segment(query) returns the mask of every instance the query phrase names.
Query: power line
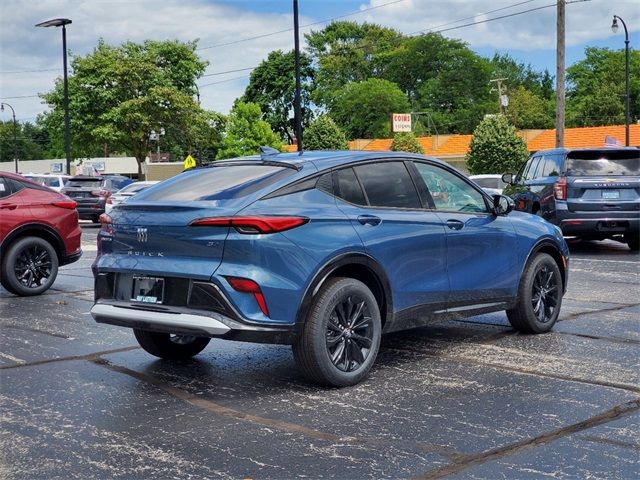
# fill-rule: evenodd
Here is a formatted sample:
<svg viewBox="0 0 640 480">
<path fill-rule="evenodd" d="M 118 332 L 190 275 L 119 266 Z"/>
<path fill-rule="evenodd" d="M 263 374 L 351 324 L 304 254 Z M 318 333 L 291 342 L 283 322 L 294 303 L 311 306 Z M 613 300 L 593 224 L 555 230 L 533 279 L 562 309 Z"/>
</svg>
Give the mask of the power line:
<svg viewBox="0 0 640 480">
<path fill-rule="evenodd" d="M 228 82 L 241 79 L 247 78 L 249 75 L 244 75 L 242 76 L 236 77 L 219 81 L 209 83 L 197 86 L 200 88 L 203 88 L 209 86 Z"/>
<path fill-rule="evenodd" d="M 527 0 L 518 3 L 503 7 L 497 9 L 482 13 L 475 14 L 475 15 L 456 20 L 435 26 L 429 28 L 429 29 L 414 32 L 407 34 L 410 36 L 417 34 L 422 33 L 458 23 L 464 21 L 476 18 L 477 16 L 490 14 L 516 7 L 525 4 L 530 3 L 536 0 Z"/>
<path fill-rule="evenodd" d="M 31 98 L 37 98 L 40 96 L 38 95 L 24 95 L 20 96 L 14 96 L 4 97 L 0 97 L 0 99 L 4 100 L 8 99 L 12 99 Z"/>
<path fill-rule="evenodd" d="M 477 21 L 444 29 L 432 31 L 429 31 L 429 33 L 441 33 L 453 30 L 490 22 L 493 21 L 512 17 L 527 13 L 544 9 L 557 6 L 557 4 L 555 1 L 554 3 L 517 12 L 487 19 Z M 590 1 L 591 0 L 574 0 L 566 2 L 566 4 L 579 3 Z M 421 31 L 420 33 L 425 33 L 425 31 Z"/>
<path fill-rule="evenodd" d="M 202 77 L 207 77 L 221 75 L 225 74 L 238 72 L 252 70 L 257 67 L 245 67 L 247 68 L 243 68 L 218 72 L 207 74 L 202 75 Z"/>
<path fill-rule="evenodd" d="M 27 73 L 48 72 L 58 71 L 61 69 L 34 69 L 36 70 L 31 70 L 11 71 L 4 71 L 0 72 L 0 74 L 14 74 Z"/>
<path fill-rule="evenodd" d="M 396 0 L 383 4 L 351 12 L 346 14 L 323 20 L 314 22 L 300 26 L 300 28 L 304 28 L 326 23 L 343 18 L 355 15 L 405 1 L 406 0 Z M 275 35 L 292 31 L 292 28 L 282 30 L 268 33 L 229 42 L 221 43 L 195 49 L 196 51 L 209 49 L 236 44 L 257 39 L 259 39 Z"/>
</svg>

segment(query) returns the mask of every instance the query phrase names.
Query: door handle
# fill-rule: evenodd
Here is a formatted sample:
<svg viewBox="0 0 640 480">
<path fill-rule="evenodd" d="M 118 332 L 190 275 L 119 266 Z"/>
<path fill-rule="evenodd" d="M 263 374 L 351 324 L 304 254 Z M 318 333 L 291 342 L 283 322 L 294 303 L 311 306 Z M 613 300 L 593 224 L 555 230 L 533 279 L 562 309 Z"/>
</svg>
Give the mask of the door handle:
<svg viewBox="0 0 640 480">
<path fill-rule="evenodd" d="M 446 221 L 446 226 L 451 229 L 456 230 L 460 230 L 464 227 L 464 223 L 461 221 L 453 219 L 450 219 Z"/>
<path fill-rule="evenodd" d="M 0 209 L 13 210 L 15 210 L 17 207 L 17 205 L 7 204 L 0 204 Z"/>
<path fill-rule="evenodd" d="M 358 221 L 363 225 L 366 225 L 375 226 L 381 223 L 381 219 L 378 217 L 371 215 L 361 215 L 357 217 Z"/>
</svg>

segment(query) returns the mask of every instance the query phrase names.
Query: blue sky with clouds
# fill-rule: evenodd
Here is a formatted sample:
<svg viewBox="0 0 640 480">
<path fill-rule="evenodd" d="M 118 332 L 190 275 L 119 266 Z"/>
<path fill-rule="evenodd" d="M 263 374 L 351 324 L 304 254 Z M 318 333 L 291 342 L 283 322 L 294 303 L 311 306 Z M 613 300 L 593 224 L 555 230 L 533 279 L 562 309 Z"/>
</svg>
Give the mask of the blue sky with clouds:
<svg viewBox="0 0 640 480">
<path fill-rule="evenodd" d="M 59 29 L 42 29 L 33 27 L 36 23 L 50 18 L 67 17 L 74 21 L 68 28 L 68 45 L 73 54 L 85 55 L 93 49 L 100 37 L 110 44 L 118 44 L 128 40 L 161 39 L 199 40 L 200 47 L 214 47 L 199 50 L 199 54 L 211 63 L 206 74 L 214 74 L 200 80 L 203 107 L 226 113 L 236 97 L 244 92 L 250 71 L 245 69 L 255 66 L 273 49 L 290 50 L 293 46 L 293 33 L 287 31 L 248 41 L 238 41 L 246 38 L 290 29 L 292 25 L 292 0 L 1 0 L 0 8 L 3 27 L 0 31 L 0 98 L 15 107 L 18 118 L 32 122 L 46 108 L 36 95 L 50 89 L 55 78 L 61 74 L 61 42 Z M 304 25 L 346 15 L 345 20 L 368 21 L 395 28 L 406 34 L 428 30 L 446 24 L 446 28 L 457 27 L 442 34 L 465 41 L 478 53 L 490 57 L 497 51 L 506 53 L 537 68 L 555 72 L 555 6 L 503 19 L 461 28 L 460 25 L 553 4 L 551 0 L 299 0 L 300 24 Z M 591 0 L 567 5 L 567 66 L 580 60 L 587 45 L 617 49 L 624 47 L 622 29 L 615 36 L 610 29 L 612 14 L 623 17 L 632 33 L 631 46 L 637 48 L 640 40 L 640 0 Z M 324 27 L 320 24 L 302 29 L 302 33 Z M 8 120 L 6 110 L 0 119 Z M 231 70 L 241 71 L 218 74 Z"/>
</svg>

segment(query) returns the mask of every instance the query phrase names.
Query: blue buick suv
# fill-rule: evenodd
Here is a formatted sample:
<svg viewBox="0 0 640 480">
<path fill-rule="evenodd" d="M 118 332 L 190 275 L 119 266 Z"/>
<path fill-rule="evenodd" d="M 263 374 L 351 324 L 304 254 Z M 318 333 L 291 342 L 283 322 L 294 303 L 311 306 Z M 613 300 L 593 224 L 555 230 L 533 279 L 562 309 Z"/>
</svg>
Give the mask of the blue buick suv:
<svg viewBox="0 0 640 480">
<path fill-rule="evenodd" d="M 437 321 L 505 310 L 513 328 L 525 333 L 549 332 L 558 317 L 568 278 L 568 249 L 559 228 L 533 215 L 513 210 L 513 200 L 504 196 L 490 196 L 459 172 L 434 158 L 395 152 L 306 152 L 302 154 L 283 154 L 265 148 L 260 156 L 215 162 L 211 167 L 190 170 L 146 190 L 101 218 L 95 272 L 95 302 L 91 312 L 96 321 L 132 328 L 139 344 L 150 354 L 167 359 L 185 359 L 202 352 L 212 337 L 243 341 L 290 344 L 297 365 L 309 379 L 328 386 L 354 385 L 366 376 L 376 358 L 383 333 L 418 327 Z"/>
</svg>

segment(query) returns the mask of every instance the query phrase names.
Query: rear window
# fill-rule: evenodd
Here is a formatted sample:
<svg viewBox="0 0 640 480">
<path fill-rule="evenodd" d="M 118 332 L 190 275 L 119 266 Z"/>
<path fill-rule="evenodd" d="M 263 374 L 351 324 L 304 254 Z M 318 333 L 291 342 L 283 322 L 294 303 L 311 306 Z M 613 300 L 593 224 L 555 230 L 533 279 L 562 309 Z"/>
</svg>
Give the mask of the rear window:
<svg viewBox="0 0 640 480">
<path fill-rule="evenodd" d="M 25 176 L 35 182 L 45 186 L 52 187 L 60 187 L 60 181 L 58 177 L 36 176 Z"/>
<path fill-rule="evenodd" d="M 132 183 L 122 188 L 118 193 L 134 193 L 139 192 L 153 185 L 151 184 L 142 184 Z"/>
<path fill-rule="evenodd" d="M 230 165 L 228 166 L 217 166 L 193 171 L 178 177 L 174 180 L 166 182 L 151 190 L 143 192 L 135 198 L 152 201 L 202 201 L 231 199 L 244 197 L 293 174 L 295 170 L 285 167 L 261 165 Z"/>
<path fill-rule="evenodd" d="M 66 183 L 65 187 L 84 188 L 100 188 L 102 184 L 102 179 L 71 179 Z"/>
<path fill-rule="evenodd" d="M 484 188 L 495 188 L 493 189 L 501 188 L 501 186 L 499 186 L 499 179 L 497 178 L 482 178 L 473 180 L 480 186 Z"/>
<path fill-rule="evenodd" d="M 566 162 L 566 176 L 589 176 L 608 175 L 633 176 L 640 175 L 640 150 L 636 151 L 577 151 L 569 153 Z"/>
</svg>

